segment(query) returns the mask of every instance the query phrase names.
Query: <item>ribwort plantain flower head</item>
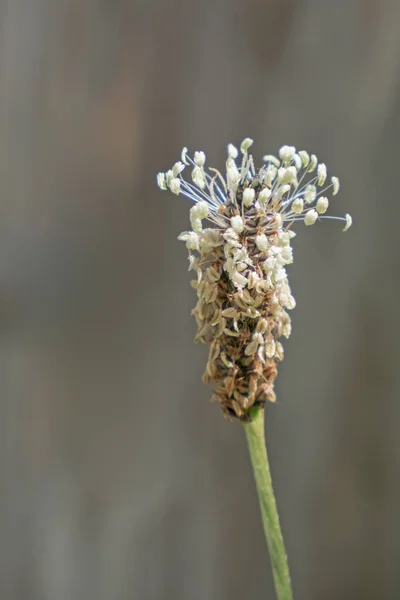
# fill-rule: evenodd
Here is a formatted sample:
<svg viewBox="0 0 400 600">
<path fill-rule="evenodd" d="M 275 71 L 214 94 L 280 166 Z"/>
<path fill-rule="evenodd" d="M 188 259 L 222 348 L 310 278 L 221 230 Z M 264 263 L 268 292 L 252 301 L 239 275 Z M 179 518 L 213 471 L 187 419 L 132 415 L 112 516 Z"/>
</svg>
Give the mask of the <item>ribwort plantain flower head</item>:
<svg viewBox="0 0 400 600">
<path fill-rule="evenodd" d="M 205 169 L 206 155 L 198 150 L 191 159 L 184 147 L 180 159 L 169 171 L 156 175 L 159 188 L 188 197 L 193 203 L 190 213 L 191 230 L 181 233 L 178 238 L 186 243 L 189 254 L 189 270 L 195 271 L 197 278 L 191 283 L 197 292 L 198 301 L 192 312 L 198 325 L 195 340 L 209 345 L 209 356 L 203 379 L 205 383 L 213 381 L 216 385 L 213 399 L 218 400 L 225 415 L 245 421 L 249 419 L 250 408 L 257 404 L 275 401 L 274 382 L 277 375 L 277 367 L 284 356 L 281 338 L 291 336 L 291 323 L 288 311 L 295 307 L 295 300 L 291 292 L 285 267 L 293 262 L 292 238 L 296 235 L 291 226 L 301 220 L 307 227 L 323 219 L 342 220 L 345 232 L 353 223 L 349 214 L 344 217 L 326 216 L 330 200 L 325 194 L 329 189 L 334 197 L 339 192 L 339 179 L 331 176 L 331 183 L 326 186 L 327 170 L 325 163 L 319 163 L 316 155 L 301 151 L 292 146 L 283 146 L 279 151 L 279 157 L 265 154 L 263 167 L 256 169 L 249 151 L 253 141 L 247 137 L 240 146 L 240 153 L 234 145 L 229 143 L 225 177 L 214 168 Z M 186 180 L 181 173 L 188 168 L 191 172 L 191 181 Z M 203 227 L 204 219 L 211 223 L 213 227 Z"/>
</svg>

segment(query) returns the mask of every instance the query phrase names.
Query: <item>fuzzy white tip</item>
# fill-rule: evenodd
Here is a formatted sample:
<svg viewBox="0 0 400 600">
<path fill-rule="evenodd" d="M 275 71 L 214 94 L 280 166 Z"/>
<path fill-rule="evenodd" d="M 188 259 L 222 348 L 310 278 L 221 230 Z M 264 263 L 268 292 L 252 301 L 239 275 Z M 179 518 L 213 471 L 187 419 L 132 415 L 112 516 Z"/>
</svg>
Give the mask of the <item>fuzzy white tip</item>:
<svg viewBox="0 0 400 600">
<path fill-rule="evenodd" d="M 295 166 L 298 171 L 302 168 L 302 161 L 300 156 L 298 155 L 300 154 L 295 154 L 293 158 L 293 161 Z"/>
<path fill-rule="evenodd" d="M 243 275 L 237 271 L 235 269 L 232 274 L 231 279 L 236 286 L 240 289 L 242 289 L 247 283 L 247 278 Z"/>
<path fill-rule="evenodd" d="M 181 152 L 181 160 L 184 164 L 188 166 L 190 164 L 187 160 L 186 155 L 187 157 L 187 151 L 188 151 L 187 147 L 184 147 Z"/>
<path fill-rule="evenodd" d="M 158 187 L 163 190 L 167 190 L 167 186 L 165 178 L 165 174 L 163 172 L 159 172 L 157 176 L 157 183 Z"/>
<path fill-rule="evenodd" d="M 310 226 L 314 224 L 316 221 L 318 217 L 318 214 L 316 210 L 314 209 L 308 210 L 304 217 L 304 222 L 306 226 Z"/>
<path fill-rule="evenodd" d="M 199 188 L 204 189 L 206 185 L 206 181 L 204 173 L 201 167 L 197 166 L 193 168 L 192 175 L 192 179 L 193 181 Z"/>
<path fill-rule="evenodd" d="M 230 143 L 227 148 L 228 150 L 228 156 L 234 160 L 236 159 L 238 155 L 238 151 L 236 147 L 232 144 Z"/>
<path fill-rule="evenodd" d="M 340 188 L 340 183 L 338 178 L 334 176 L 332 176 L 331 180 L 333 188 L 333 192 L 332 193 L 334 197 L 338 192 Z"/>
<path fill-rule="evenodd" d="M 186 243 L 186 247 L 190 250 L 196 250 L 198 251 L 200 247 L 199 244 L 199 238 L 198 234 L 193 231 L 189 231 L 191 232 L 185 232 L 181 233 L 178 237 L 178 240 L 187 242 Z"/>
<path fill-rule="evenodd" d="M 250 207 L 254 202 L 255 196 L 255 190 L 252 188 L 246 188 L 243 192 L 243 203 L 246 207 Z"/>
<path fill-rule="evenodd" d="M 169 185 L 171 192 L 172 192 L 177 195 L 181 194 L 180 193 L 181 185 L 181 181 L 177 178 L 172 178 Z"/>
<path fill-rule="evenodd" d="M 176 178 L 185 168 L 185 166 L 182 162 L 178 161 L 179 162 L 176 162 L 172 168 L 172 172 L 174 177 Z"/>
<path fill-rule="evenodd" d="M 285 145 L 280 148 L 279 153 L 280 158 L 285 162 L 291 162 L 293 159 L 296 152 L 296 147 L 292 146 Z"/>
<path fill-rule="evenodd" d="M 318 162 L 317 156 L 314 154 L 312 154 L 311 157 L 308 169 L 307 168 L 307 172 L 313 172 L 317 166 Z"/>
<path fill-rule="evenodd" d="M 231 223 L 232 229 L 238 234 L 242 233 L 244 229 L 244 222 L 241 216 L 237 215 L 232 217 L 230 221 Z"/>
<path fill-rule="evenodd" d="M 209 212 L 209 208 L 207 202 L 201 201 L 196 204 L 190 209 L 190 219 L 193 230 L 199 234 L 202 230 L 202 220 L 208 216 Z"/>
<path fill-rule="evenodd" d="M 268 188 L 263 188 L 259 194 L 258 199 L 261 204 L 265 204 L 269 199 L 271 196 L 271 190 Z"/>
<path fill-rule="evenodd" d="M 292 202 L 292 206 L 291 207 L 293 212 L 297 214 L 301 214 L 303 212 L 304 206 L 304 202 L 302 198 L 297 198 Z"/>
<path fill-rule="evenodd" d="M 325 164 L 321 162 L 318 166 L 317 170 L 318 184 L 320 186 L 324 185 L 325 182 L 327 177 L 327 169 Z"/>
<path fill-rule="evenodd" d="M 253 144 L 253 140 L 250 138 L 245 138 L 242 142 L 240 148 L 242 153 L 245 154 L 246 154 L 248 150 L 251 146 Z"/>
<path fill-rule="evenodd" d="M 311 184 L 310 184 L 306 186 L 304 193 L 304 197 L 307 204 L 313 203 L 316 198 L 317 194 L 317 189 L 315 185 Z"/>
<path fill-rule="evenodd" d="M 352 218 L 350 214 L 345 214 L 346 224 L 343 230 L 343 232 L 347 231 L 352 225 Z"/>
<path fill-rule="evenodd" d="M 238 170 L 235 166 L 230 166 L 227 170 L 227 179 L 228 187 L 234 188 L 235 190 L 240 179 L 240 174 Z"/>
<path fill-rule="evenodd" d="M 209 206 L 207 202 L 205 201 L 201 201 L 196 204 L 190 209 L 190 215 L 194 218 L 199 218 L 203 219 L 206 218 L 209 214 Z"/>
<path fill-rule="evenodd" d="M 269 246 L 268 238 L 265 234 L 261 234 L 256 236 L 255 241 L 256 245 L 259 250 L 263 252 L 267 250 Z"/>
<path fill-rule="evenodd" d="M 310 162 L 310 158 L 309 154 L 306 151 L 302 150 L 304 151 L 299 151 L 299 153 L 298 153 L 301 159 L 303 167 L 307 167 L 308 166 Z"/>
<path fill-rule="evenodd" d="M 194 154 L 194 161 L 197 166 L 202 167 L 205 163 L 206 157 L 204 152 L 202 151 L 196 151 Z"/>
<path fill-rule="evenodd" d="M 316 206 L 316 209 L 319 214 L 324 214 L 327 210 L 329 205 L 329 201 L 327 197 L 322 196 L 318 198 Z"/>
</svg>

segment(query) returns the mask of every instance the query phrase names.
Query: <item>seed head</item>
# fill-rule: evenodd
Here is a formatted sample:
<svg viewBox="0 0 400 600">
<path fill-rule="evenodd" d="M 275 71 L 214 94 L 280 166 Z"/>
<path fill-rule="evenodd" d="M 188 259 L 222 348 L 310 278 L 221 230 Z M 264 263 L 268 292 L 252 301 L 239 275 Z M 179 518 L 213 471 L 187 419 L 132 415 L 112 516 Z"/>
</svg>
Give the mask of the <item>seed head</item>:
<svg viewBox="0 0 400 600">
<path fill-rule="evenodd" d="M 252 156 L 247 153 L 254 141 L 247 137 L 240 146 L 243 160 L 236 164 L 239 153 L 236 147 L 229 143 L 225 178 L 218 170 L 204 168 L 206 157 L 203 151 L 196 151 L 192 160 L 184 147 L 180 160 L 168 171 L 157 175 L 158 186 L 163 190 L 170 189 L 173 193 L 184 195 L 195 203 L 190 211 L 191 231 L 181 233 L 178 238 L 186 243 L 189 253 L 189 270 L 195 271 L 196 279 L 191 283 L 197 292 L 198 302 L 192 313 L 198 323 L 195 339 L 209 345 L 209 355 L 203 381 L 215 383 L 214 399 L 218 400 L 225 415 L 245 421 L 250 419 L 250 409 L 253 405 L 275 400 L 274 385 L 278 366 L 284 355 L 280 338 L 291 336 L 291 324 L 288 311 L 295 307 L 285 268 L 294 261 L 291 240 L 295 235 L 291 228 L 298 220 L 309 226 L 322 219 L 333 219 L 345 221 L 344 232 L 352 225 L 351 216 L 339 217 L 325 216 L 329 203 L 329 199 L 318 190 L 327 180 L 327 169 L 324 163 L 318 163 L 317 157 L 292 146 L 283 146 L 279 151 L 279 158 L 268 154 L 263 157 L 264 165 L 256 171 Z M 331 187 L 334 196 L 340 190 L 338 177 L 331 177 L 331 184 L 321 191 L 325 192 Z M 185 167 L 191 167 L 192 184 L 181 176 Z M 213 227 L 202 228 L 205 218 Z"/>
</svg>

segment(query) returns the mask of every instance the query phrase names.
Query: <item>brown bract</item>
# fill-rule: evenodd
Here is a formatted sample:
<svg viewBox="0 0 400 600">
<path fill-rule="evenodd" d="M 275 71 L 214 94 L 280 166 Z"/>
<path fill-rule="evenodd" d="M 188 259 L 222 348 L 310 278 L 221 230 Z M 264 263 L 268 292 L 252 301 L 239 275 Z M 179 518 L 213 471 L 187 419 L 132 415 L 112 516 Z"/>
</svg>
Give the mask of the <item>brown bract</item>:
<svg viewBox="0 0 400 600">
<path fill-rule="evenodd" d="M 274 281 L 266 277 L 263 264 L 273 246 L 278 246 L 278 227 L 275 221 L 275 212 L 257 203 L 248 208 L 241 204 L 241 193 L 239 189 L 235 202 L 229 202 L 223 207 L 224 215 L 229 218 L 240 213 L 246 227 L 235 239 L 230 228 L 222 229 L 205 229 L 200 234 L 200 248 L 194 255 L 191 251 L 191 268 L 197 270 L 197 279 L 191 283 L 197 291 L 198 301 L 192 312 L 197 322 L 197 332 L 194 340 L 209 344 L 209 356 L 203 379 L 205 383 L 214 382 L 215 388 L 212 400 L 218 401 L 225 416 L 245 421 L 249 420 L 249 409 L 253 406 L 275 401 L 274 383 L 279 362 L 283 359 L 283 349 L 278 339 L 283 335 L 289 336 L 290 330 L 290 319 L 276 292 Z M 246 278 L 247 283 L 242 287 L 236 285 L 229 270 L 229 264 L 234 264 L 236 269 Z M 254 240 L 261 232 L 268 236 L 268 249 L 260 252 Z"/>
</svg>

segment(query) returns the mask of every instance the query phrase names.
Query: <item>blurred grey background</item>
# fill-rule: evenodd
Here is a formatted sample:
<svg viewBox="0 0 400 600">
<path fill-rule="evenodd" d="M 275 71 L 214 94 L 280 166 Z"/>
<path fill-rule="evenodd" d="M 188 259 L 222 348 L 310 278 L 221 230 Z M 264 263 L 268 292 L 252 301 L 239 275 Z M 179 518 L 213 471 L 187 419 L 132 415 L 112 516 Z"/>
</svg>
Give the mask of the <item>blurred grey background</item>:
<svg viewBox="0 0 400 600">
<path fill-rule="evenodd" d="M 398 599 L 400 595 L 400 500 L 399 255 L 400 7 L 398 0 L 206 0 L 200 2 L 145 0 L 6 0 L 0 1 L 0 470 L 0 598 L 7 600 L 237 600 L 275 597 L 242 427 L 225 421 L 201 382 L 207 351 L 192 343 L 194 324 L 189 314 L 196 297 L 190 286 L 185 247 L 175 237 L 188 226 L 189 201 L 157 190 L 154 174 L 171 166 L 183 146 L 204 150 L 213 166 L 223 167 L 226 143 L 254 137 L 256 158 L 289 143 L 316 153 L 341 180 L 341 192 L 331 210 L 336 214 L 352 213 L 355 225 L 345 236 L 336 222 L 298 229 L 290 281 L 298 304 L 293 314 L 294 326 L 277 382 L 278 404 L 267 409 L 267 434 L 279 506 L 291 567 L 296 600 Z"/>
</svg>

